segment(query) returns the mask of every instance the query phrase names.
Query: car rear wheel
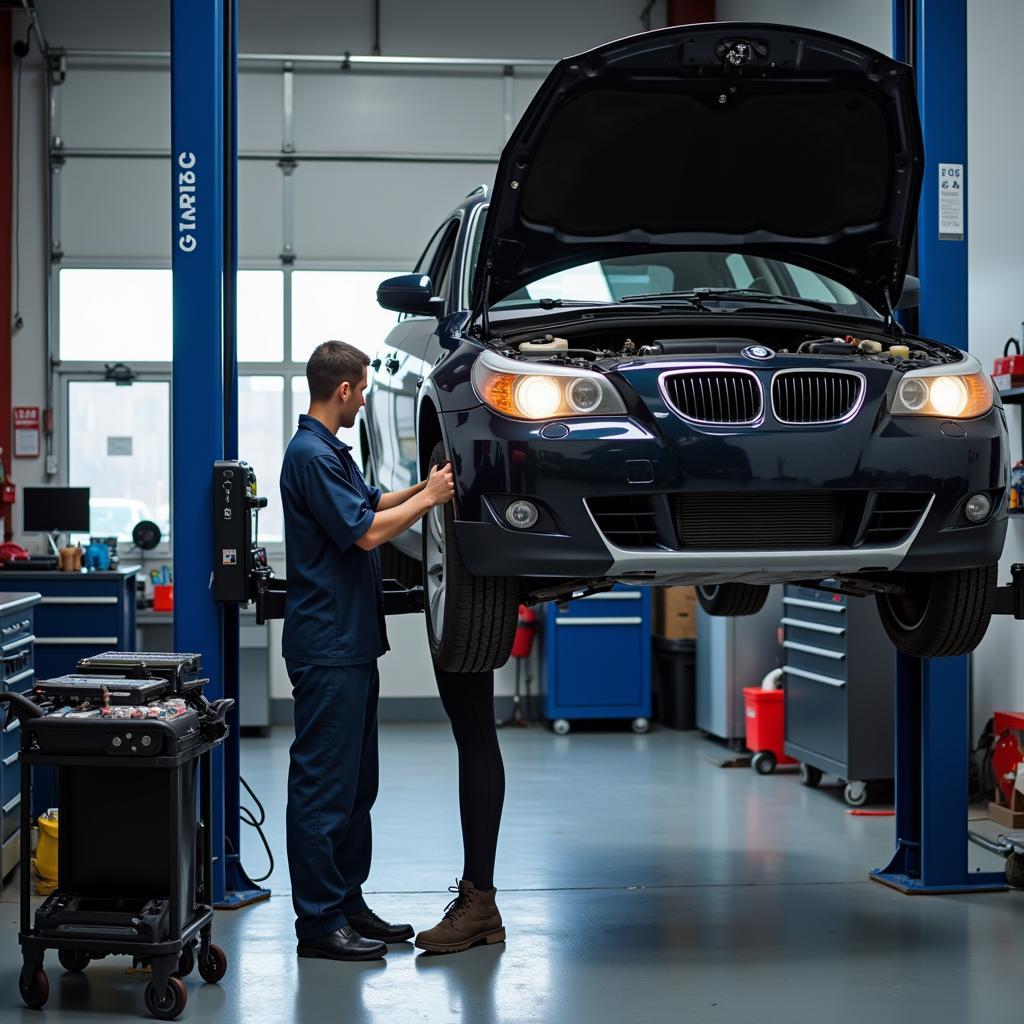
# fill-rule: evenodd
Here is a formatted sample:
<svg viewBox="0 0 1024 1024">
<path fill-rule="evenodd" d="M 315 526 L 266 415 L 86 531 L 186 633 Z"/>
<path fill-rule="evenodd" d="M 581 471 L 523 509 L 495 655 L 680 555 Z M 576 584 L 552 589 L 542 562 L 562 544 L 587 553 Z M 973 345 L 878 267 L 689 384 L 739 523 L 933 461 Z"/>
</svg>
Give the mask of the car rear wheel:
<svg viewBox="0 0 1024 1024">
<path fill-rule="evenodd" d="M 433 659 L 442 670 L 464 673 L 492 670 L 504 664 L 510 655 L 518 620 L 519 588 L 517 578 L 473 576 L 466 568 L 455 540 L 453 502 L 430 509 L 422 524 L 423 572 L 427 634 Z M 442 466 L 447 461 L 443 445 L 438 442 L 431 455 L 430 466 Z"/>
<path fill-rule="evenodd" d="M 768 585 L 755 585 L 739 583 L 727 583 L 711 586 L 700 586 L 696 587 L 698 600 L 702 608 L 710 615 L 732 617 L 753 615 L 762 609 L 770 591 Z"/>
<path fill-rule="evenodd" d="M 918 657 L 943 657 L 967 654 L 976 648 L 986 633 L 992 612 L 992 599 L 997 580 L 997 567 L 993 566 L 940 572 L 902 575 L 897 580 L 905 588 L 902 594 L 881 593 L 876 596 L 881 621 L 891 641 L 903 653 Z"/>
</svg>

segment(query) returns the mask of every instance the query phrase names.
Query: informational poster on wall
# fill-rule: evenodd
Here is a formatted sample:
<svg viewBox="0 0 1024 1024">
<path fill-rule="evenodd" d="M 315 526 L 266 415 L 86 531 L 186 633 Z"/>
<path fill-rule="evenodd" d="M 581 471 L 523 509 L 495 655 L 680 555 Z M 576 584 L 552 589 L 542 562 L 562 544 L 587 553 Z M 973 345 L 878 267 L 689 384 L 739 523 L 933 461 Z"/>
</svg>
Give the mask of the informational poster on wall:
<svg viewBox="0 0 1024 1024">
<path fill-rule="evenodd" d="M 939 240 L 962 240 L 964 236 L 964 165 L 957 163 L 940 163 L 938 167 L 939 179 L 938 206 L 939 233 Z"/>
<path fill-rule="evenodd" d="M 40 407 L 13 407 L 14 442 L 13 455 L 18 458 L 33 458 L 40 456 L 40 439 L 41 411 Z"/>
</svg>

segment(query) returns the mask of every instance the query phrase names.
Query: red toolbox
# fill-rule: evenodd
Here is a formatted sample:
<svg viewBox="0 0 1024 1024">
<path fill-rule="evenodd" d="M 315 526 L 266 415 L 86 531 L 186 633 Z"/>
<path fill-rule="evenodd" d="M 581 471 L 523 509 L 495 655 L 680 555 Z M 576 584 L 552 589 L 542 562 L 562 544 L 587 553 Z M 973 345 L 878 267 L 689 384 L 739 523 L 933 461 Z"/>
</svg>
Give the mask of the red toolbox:
<svg viewBox="0 0 1024 1024">
<path fill-rule="evenodd" d="M 1004 346 L 1003 356 L 995 359 L 993 369 L 993 380 L 998 391 L 1002 391 L 1024 385 L 1024 357 L 1021 353 L 1020 342 L 1015 338 L 1010 337 Z M 1011 348 L 1015 349 L 1013 353 L 1009 352 Z"/>
</svg>

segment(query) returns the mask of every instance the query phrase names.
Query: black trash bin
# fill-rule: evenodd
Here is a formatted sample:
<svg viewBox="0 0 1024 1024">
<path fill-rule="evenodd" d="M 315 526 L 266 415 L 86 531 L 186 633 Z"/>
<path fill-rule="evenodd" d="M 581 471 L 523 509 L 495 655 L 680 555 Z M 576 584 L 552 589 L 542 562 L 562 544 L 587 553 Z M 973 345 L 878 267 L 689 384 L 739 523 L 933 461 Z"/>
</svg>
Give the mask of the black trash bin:
<svg viewBox="0 0 1024 1024">
<path fill-rule="evenodd" d="M 655 690 L 658 700 L 658 716 L 663 724 L 671 728 L 682 730 L 693 730 L 696 726 L 695 703 L 695 641 L 691 639 L 677 639 L 653 636 Z"/>
</svg>

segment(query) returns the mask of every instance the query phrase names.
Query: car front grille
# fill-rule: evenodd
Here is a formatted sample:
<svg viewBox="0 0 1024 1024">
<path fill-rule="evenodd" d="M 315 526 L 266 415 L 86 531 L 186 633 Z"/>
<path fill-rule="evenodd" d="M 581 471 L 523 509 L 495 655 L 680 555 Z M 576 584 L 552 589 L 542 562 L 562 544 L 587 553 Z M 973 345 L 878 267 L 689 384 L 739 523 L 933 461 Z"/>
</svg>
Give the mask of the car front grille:
<svg viewBox="0 0 1024 1024">
<path fill-rule="evenodd" d="M 792 370 L 779 372 L 772 380 L 772 402 L 775 419 L 784 424 L 823 424 L 841 422 L 854 414 L 862 401 L 865 384 L 864 378 L 860 373 L 823 370 Z"/>
<path fill-rule="evenodd" d="M 844 520 L 845 504 L 840 493 L 827 491 L 791 492 L 741 492 L 726 494 L 679 494 L 674 497 L 674 511 L 679 545 L 685 549 L 731 550 L 754 550 L 780 548 L 809 549 L 834 546 L 839 540 Z"/>
<path fill-rule="evenodd" d="M 757 377 L 749 371 L 735 370 L 702 370 L 666 375 L 663 380 L 665 397 L 672 408 L 684 418 L 698 423 L 712 425 L 748 425 L 757 422 L 762 415 L 763 401 L 761 385 Z"/>
<path fill-rule="evenodd" d="M 862 541 L 865 545 L 894 546 L 901 544 L 918 524 L 931 496 L 927 493 L 909 492 L 884 492 L 876 494 L 871 502 Z"/>
<path fill-rule="evenodd" d="M 588 505 L 599 529 L 609 542 L 620 548 L 654 548 L 659 546 L 660 538 L 651 496 L 643 495 L 611 496 L 588 499 Z"/>
</svg>

